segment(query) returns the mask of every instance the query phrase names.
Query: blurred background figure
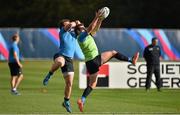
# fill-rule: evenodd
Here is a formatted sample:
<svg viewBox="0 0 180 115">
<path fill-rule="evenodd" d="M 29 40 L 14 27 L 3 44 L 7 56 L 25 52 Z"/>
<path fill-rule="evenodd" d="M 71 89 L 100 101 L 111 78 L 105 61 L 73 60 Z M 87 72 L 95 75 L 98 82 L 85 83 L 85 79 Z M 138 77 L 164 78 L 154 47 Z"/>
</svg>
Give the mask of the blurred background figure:
<svg viewBox="0 0 180 115">
<path fill-rule="evenodd" d="M 8 63 L 11 75 L 11 81 L 10 79 L 11 89 L 11 93 L 14 95 L 20 95 L 20 94 L 17 90 L 17 89 L 23 78 L 22 69 L 22 65 L 20 61 L 20 52 L 18 46 L 18 44 L 20 40 L 20 38 L 18 34 L 14 34 L 12 37 L 12 39 L 13 43 L 11 45 L 9 49 L 9 52 Z"/>
<path fill-rule="evenodd" d="M 158 39 L 156 38 L 152 38 L 152 44 L 149 45 L 145 48 L 143 56 L 144 56 L 146 62 L 147 70 L 147 74 L 146 83 L 145 88 L 146 86 L 146 91 L 148 91 L 149 90 L 151 86 L 152 74 L 154 73 L 156 79 L 156 83 L 157 89 L 159 92 L 161 87 L 160 70 L 160 62 L 161 50 L 159 46 L 158 45 Z"/>
</svg>

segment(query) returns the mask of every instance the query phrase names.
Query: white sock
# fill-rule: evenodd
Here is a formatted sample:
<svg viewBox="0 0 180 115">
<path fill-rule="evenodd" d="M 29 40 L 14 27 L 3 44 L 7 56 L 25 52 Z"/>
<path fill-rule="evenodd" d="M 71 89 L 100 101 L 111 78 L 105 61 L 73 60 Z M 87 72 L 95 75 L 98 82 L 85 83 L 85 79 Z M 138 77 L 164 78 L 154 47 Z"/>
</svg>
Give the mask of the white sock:
<svg viewBox="0 0 180 115">
<path fill-rule="evenodd" d="M 12 89 L 15 91 L 18 89 L 14 88 Z"/>
</svg>

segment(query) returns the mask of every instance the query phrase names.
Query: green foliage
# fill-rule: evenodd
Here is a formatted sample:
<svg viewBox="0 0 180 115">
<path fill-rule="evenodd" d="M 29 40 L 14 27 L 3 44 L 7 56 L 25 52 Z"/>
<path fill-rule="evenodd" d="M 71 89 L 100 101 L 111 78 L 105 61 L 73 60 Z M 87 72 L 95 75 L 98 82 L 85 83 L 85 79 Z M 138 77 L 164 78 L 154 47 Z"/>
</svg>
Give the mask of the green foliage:
<svg viewBox="0 0 180 115">
<path fill-rule="evenodd" d="M 140 27 L 149 28 L 147 27 L 156 28 L 176 28 L 180 27 L 180 16 L 174 14 L 179 14 L 179 10 L 180 0 L 174 0 L 172 1 L 168 0 L 0 0 L 0 26 L 3 27 L 57 27 L 57 22 L 64 18 L 68 18 L 73 20 L 78 19 L 83 21 L 87 26 L 93 18 L 95 11 L 100 8 L 105 6 L 109 7 L 111 11 L 109 16 L 103 23 L 102 27 L 118 28 L 129 27 L 127 28 L 136 27 Z"/>
<path fill-rule="evenodd" d="M 79 19 L 85 21 L 90 21 L 93 17 L 95 14 L 96 9 L 97 11 L 97 4 L 101 4 L 102 0 L 96 0 L 96 2 L 95 2 L 91 0 L 86 0 L 86 2 L 83 1 L 85 0 L 75 0 L 77 1 L 69 0 L 20 0 L 10 1 L 8 0 L 1 3 L 0 14 L 1 15 L 0 24 L 1 26 L 6 25 L 6 26 L 29 27 L 58 27 L 57 22 L 62 19 L 66 18 L 73 19 L 71 20 Z"/>
</svg>

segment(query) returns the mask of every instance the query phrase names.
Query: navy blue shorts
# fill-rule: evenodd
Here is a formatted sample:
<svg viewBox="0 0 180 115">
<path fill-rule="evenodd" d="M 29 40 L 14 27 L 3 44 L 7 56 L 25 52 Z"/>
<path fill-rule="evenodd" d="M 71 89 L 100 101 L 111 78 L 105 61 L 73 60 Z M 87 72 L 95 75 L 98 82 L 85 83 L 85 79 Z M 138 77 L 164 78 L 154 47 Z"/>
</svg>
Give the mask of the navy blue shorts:
<svg viewBox="0 0 180 115">
<path fill-rule="evenodd" d="M 99 55 L 97 56 L 93 59 L 86 62 L 86 67 L 89 74 L 93 74 L 99 71 L 99 67 L 102 65 L 101 62 L 101 55 Z"/>
<path fill-rule="evenodd" d="M 66 56 L 61 55 L 63 54 L 56 53 L 53 58 L 54 60 L 59 57 L 61 56 L 64 57 L 65 61 L 65 65 L 62 67 L 61 68 L 62 73 L 70 72 L 74 72 L 73 61 L 72 59 Z"/>
<path fill-rule="evenodd" d="M 22 73 L 22 68 L 20 68 L 20 66 L 15 62 L 13 63 L 8 63 L 11 75 L 12 76 L 20 76 Z"/>
</svg>

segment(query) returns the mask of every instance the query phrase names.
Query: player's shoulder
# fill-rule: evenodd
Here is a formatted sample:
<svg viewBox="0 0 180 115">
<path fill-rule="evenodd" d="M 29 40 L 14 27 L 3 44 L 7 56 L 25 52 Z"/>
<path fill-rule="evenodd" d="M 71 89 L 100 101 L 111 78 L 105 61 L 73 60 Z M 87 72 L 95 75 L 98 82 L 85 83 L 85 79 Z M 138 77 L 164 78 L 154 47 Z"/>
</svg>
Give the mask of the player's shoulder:
<svg viewBox="0 0 180 115">
<path fill-rule="evenodd" d="M 82 32 L 78 35 L 80 36 L 83 36 L 84 37 L 88 36 L 88 32 L 86 31 Z"/>
<path fill-rule="evenodd" d="M 160 51 L 161 50 L 160 46 L 157 45 L 156 48 L 156 50 Z"/>
<path fill-rule="evenodd" d="M 77 38 L 80 42 L 84 42 L 85 38 L 89 35 L 88 34 L 85 30 L 85 32 L 81 32 L 78 36 Z"/>
<path fill-rule="evenodd" d="M 11 46 L 12 47 L 14 48 L 17 47 L 17 43 L 13 42 Z"/>
<path fill-rule="evenodd" d="M 160 46 L 158 45 L 157 46 L 160 50 Z"/>
<path fill-rule="evenodd" d="M 151 45 L 148 45 L 144 48 L 147 49 L 151 47 Z"/>
</svg>

